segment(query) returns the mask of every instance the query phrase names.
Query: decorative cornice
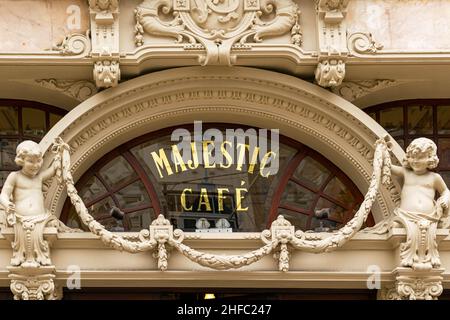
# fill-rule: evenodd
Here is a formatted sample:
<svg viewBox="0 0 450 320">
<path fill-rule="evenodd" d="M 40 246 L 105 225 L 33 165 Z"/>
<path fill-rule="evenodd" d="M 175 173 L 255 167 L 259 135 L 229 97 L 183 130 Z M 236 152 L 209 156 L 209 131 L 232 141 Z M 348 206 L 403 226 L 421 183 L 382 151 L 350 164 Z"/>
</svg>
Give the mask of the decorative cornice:
<svg viewBox="0 0 450 320">
<path fill-rule="evenodd" d="M 84 80 L 61 80 L 51 78 L 53 79 L 36 79 L 35 82 L 41 86 L 50 89 L 62 92 L 62 93 L 79 101 L 84 101 L 98 92 L 97 88 L 93 82 Z"/>
<path fill-rule="evenodd" d="M 144 34 L 160 37 L 173 38 L 177 44 L 183 44 L 183 49 L 199 51 L 199 56 L 198 60 L 201 65 L 233 65 L 236 61 L 236 55 L 232 53 L 232 49 L 241 50 L 252 50 L 253 45 L 261 42 L 270 37 L 282 36 L 291 33 L 291 43 L 296 46 L 300 46 L 302 41 L 301 28 L 299 22 L 300 12 L 296 3 L 291 0 L 275 0 L 269 4 L 258 0 L 233 0 L 226 2 L 213 1 L 199 2 L 191 2 L 187 0 L 169 0 L 161 2 L 149 0 L 143 0 L 135 10 L 135 46 L 145 46 Z M 174 17 L 172 21 L 165 21 L 169 13 Z"/>
<path fill-rule="evenodd" d="M 351 102 L 356 100 L 366 95 L 371 93 L 388 87 L 395 86 L 401 83 L 401 81 L 388 79 L 377 79 L 373 80 L 347 81 L 336 87 L 332 87 L 331 91 L 336 94 Z"/>
</svg>

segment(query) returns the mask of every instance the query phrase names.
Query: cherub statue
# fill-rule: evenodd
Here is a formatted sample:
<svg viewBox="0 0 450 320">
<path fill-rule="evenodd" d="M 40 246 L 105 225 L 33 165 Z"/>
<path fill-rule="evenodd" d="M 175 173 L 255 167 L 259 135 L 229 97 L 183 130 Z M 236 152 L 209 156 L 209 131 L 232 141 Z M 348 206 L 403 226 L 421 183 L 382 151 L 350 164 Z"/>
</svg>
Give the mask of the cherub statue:
<svg viewBox="0 0 450 320">
<path fill-rule="evenodd" d="M 55 161 L 50 168 L 41 171 L 43 160 L 43 156 L 39 146 L 36 142 L 27 140 L 17 145 L 15 163 L 22 168 L 20 171 L 13 172 L 9 174 L 2 189 L 0 196 L 0 205 L 5 209 L 7 225 L 14 227 L 15 235 L 13 246 L 13 257 L 11 260 L 11 266 L 35 267 L 51 264 L 49 246 L 43 237 L 43 231 L 46 226 L 53 226 L 58 227 L 59 222 L 44 206 L 43 183 L 55 175 Z"/>
<path fill-rule="evenodd" d="M 437 167 L 439 160 L 437 156 L 437 147 L 432 140 L 425 138 L 419 138 L 412 141 L 406 150 L 406 155 L 401 167 L 392 165 L 391 170 L 392 174 L 399 177 L 404 181 L 401 193 L 401 202 L 395 213 L 407 230 L 407 241 L 402 246 L 401 250 L 402 266 L 420 270 L 426 270 L 439 267 L 440 263 L 436 240 L 436 230 L 439 222 L 448 216 L 450 193 L 442 177 L 437 173 L 429 171 Z M 436 192 L 439 196 L 436 201 Z"/>
</svg>

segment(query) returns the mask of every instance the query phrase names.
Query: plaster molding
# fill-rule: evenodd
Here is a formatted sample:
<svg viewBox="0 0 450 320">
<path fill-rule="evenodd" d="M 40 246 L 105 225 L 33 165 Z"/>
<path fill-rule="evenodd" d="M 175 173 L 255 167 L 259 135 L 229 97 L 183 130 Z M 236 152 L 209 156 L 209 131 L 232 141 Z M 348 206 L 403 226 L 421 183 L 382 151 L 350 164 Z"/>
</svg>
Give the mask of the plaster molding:
<svg viewBox="0 0 450 320">
<path fill-rule="evenodd" d="M 355 106 L 345 104 L 343 100 L 333 100 L 336 96 L 315 86 L 291 77 L 260 70 L 241 68 L 228 69 L 216 68 L 212 70 L 187 68 L 161 72 L 125 83 L 114 95 L 104 92 L 98 94 L 98 100 L 94 97 L 71 113 L 70 117 L 59 122 L 41 142 L 44 148 L 48 148 L 53 135 L 62 136 L 72 147 L 73 164 L 71 170 L 76 179 L 97 159 L 108 150 L 117 146 L 118 140 L 124 142 L 143 133 L 159 129 L 163 123 L 170 125 L 189 122 L 197 116 L 207 119 L 219 118 L 225 121 L 230 115 L 248 124 L 253 123 L 258 126 L 261 120 L 267 125 L 282 128 L 281 133 L 293 138 L 302 136 L 301 141 L 325 154 L 339 155 L 343 169 L 360 188 L 365 188 L 371 176 L 370 170 L 373 153 L 371 145 L 384 131 L 374 121 Z M 50 188 L 48 202 L 53 213 L 58 215 L 63 202 L 62 189 L 53 184 Z M 387 216 L 393 206 L 390 194 L 383 190 L 378 200 L 379 209 L 374 209 L 375 215 Z M 270 87 L 271 95 L 265 94 Z"/>
<path fill-rule="evenodd" d="M 266 38 L 281 36 L 287 33 L 291 34 L 291 43 L 297 46 L 301 45 L 302 40 L 299 20 L 300 12 L 296 4 L 291 0 L 235 0 L 227 2 L 179 0 L 167 0 L 159 2 L 144 0 L 135 10 L 135 46 L 141 46 L 145 44 L 144 34 L 173 38 L 177 44 L 182 44 L 185 51 L 195 50 L 198 54 L 198 62 L 202 65 L 231 65 L 236 63 L 236 55 L 232 54 L 232 50 L 251 50 L 253 43 L 260 43 Z M 165 19 L 169 13 L 174 17 L 170 22 Z"/>
<path fill-rule="evenodd" d="M 119 81 L 121 76 L 119 62 L 120 64 L 119 41 L 119 0 L 89 0 L 92 47 L 92 57 L 94 64 L 93 78 L 98 88 L 106 88 L 116 86 Z"/>
<path fill-rule="evenodd" d="M 340 85 L 345 77 L 345 65 L 348 54 L 346 34 L 347 34 L 347 29 L 345 18 L 347 12 L 348 0 L 316 0 L 316 7 L 317 25 L 319 46 L 318 55 L 318 64 L 315 73 L 315 79 L 318 84 L 323 87 L 335 87 Z"/>
<path fill-rule="evenodd" d="M 396 287 L 399 298 L 403 300 L 437 300 L 442 293 L 443 290 L 442 283 L 443 278 L 441 274 L 444 272 L 444 269 L 434 269 L 430 271 L 417 271 L 410 268 L 397 268 L 394 273 L 396 274 Z"/>
<path fill-rule="evenodd" d="M 70 34 L 65 36 L 61 43 L 57 44 L 53 49 L 57 51 L 62 55 L 67 56 L 89 56 L 91 49 L 91 42 L 88 36 L 83 34 Z"/>
<path fill-rule="evenodd" d="M 35 82 L 42 87 L 58 91 L 81 102 L 96 94 L 98 90 L 94 83 L 90 81 L 84 80 L 64 80 L 51 78 L 49 79 L 36 79 Z"/>
<path fill-rule="evenodd" d="M 396 86 L 404 83 L 403 81 L 388 79 L 377 79 L 373 80 L 365 80 L 349 81 L 345 81 L 340 85 L 336 87 L 332 87 L 331 90 L 334 93 L 342 97 L 348 101 L 352 102 L 369 94 L 392 86 Z"/>
<path fill-rule="evenodd" d="M 383 49 L 383 45 L 375 41 L 371 33 L 356 32 L 349 35 L 347 40 L 348 44 L 348 49 L 351 55 L 364 54 L 373 54 L 378 53 L 379 50 Z"/>
<path fill-rule="evenodd" d="M 15 267 L 7 267 L 10 273 L 8 277 L 9 277 L 11 281 L 10 288 L 14 296 L 14 300 L 58 300 L 62 298 L 61 294 L 57 292 L 55 294 L 55 286 L 54 282 L 55 274 L 55 266 L 47 266 L 45 267 L 37 268 Z"/>
</svg>

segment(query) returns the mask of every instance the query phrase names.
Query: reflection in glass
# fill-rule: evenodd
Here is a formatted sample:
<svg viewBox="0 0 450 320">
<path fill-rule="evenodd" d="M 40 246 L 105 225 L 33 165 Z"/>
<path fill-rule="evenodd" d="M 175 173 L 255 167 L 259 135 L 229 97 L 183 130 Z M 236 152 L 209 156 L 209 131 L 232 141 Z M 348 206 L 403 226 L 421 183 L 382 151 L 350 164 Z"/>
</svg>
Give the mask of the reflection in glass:
<svg viewBox="0 0 450 320">
<path fill-rule="evenodd" d="M 106 192 L 105 188 L 95 176 L 92 176 L 84 185 L 82 189 L 80 191 L 80 195 L 83 199 L 85 203 L 88 203 L 94 199 L 100 196 Z"/>
<path fill-rule="evenodd" d="M 4 169 L 6 168 L 11 169 L 16 169 L 17 167 L 15 163 L 15 159 L 17 144 L 18 144 L 17 140 L 13 139 L 0 139 L 0 167 Z"/>
<path fill-rule="evenodd" d="M 104 167 L 100 169 L 99 174 L 111 188 L 114 188 L 125 182 L 137 177 L 136 173 L 134 171 L 125 159 L 121 156 L 115 158 L 107 164 Z"/>
<path fill-rule="evenodd" d="M 157 218 L 155 217 L 153 209 L 149 208 L 146 209 L 126 214 L 124 220 L 126 220 L 126 230 L 124 231 L 130 231 L 135 232 L 139 231 L 143 229 L 148 229 L 150 224 L 151 224 L 152 219 L 153 219 Z"/>
<path fill-rule="evenodd" d="M 285 219 L 287 219 L 291 224 L 295 226 L 296 229 L 305 230 L 307 230 L 308 216 L 301 213 L 296 212 L 288 210 L 283 208 L 278 208 L 278 213 L 279 215 L 283 215 Z"/>
<path fill-rule="evenodd" d="M 321 186 L 329 175 L 331 173 L 325 167 L 315 160 L 310 157 L 306 157 L 306 158 L 302 160 L 300 164 L 294 173 L 294 177 L 300 180 L 305 180 L 311 183 L 317 187 Z"/>
<path fill-rule="evenodd" d="M 433 123 L 432 110 L 432 106 L 410 106 L 407 108 L 408 112 L 408 134 L 433 134 Z"/>
<path fill-rule="evenodd" d="M 450 138 L 442 138 L 438 140 L 439 166 L 438 168 L 446 169 L 450 169 Z"/>
<path fill-rule="evenodd" d="M 289 181 L 283 194 L 281 203 L 295 206 L 306 210 L 310 208 L 312 204 L 312 200 L 315 196 L 315 194 L 307 189 L 296 184 L 296 183 Z"/>
<path fill-rule="evenodd" d="M 0 189 L 3 186 L 6 180 L 8 175 L 9 175 L 9 172 L 7 171 L 0 171 Z"/>
<path fill-rule="evenodd" d="M 324 192 L 328 195 L 339 201 L 344 204 L 354 203 L 354 198 L 351 193 L 349 189 L 336 177 L 334 177 L 328 184 L 325 189 Z"/>
<path fill-rule="evenodd" d="M 45 111 L 37 109 L 27 108 L 22 108 L 22 118 L 23 134 L 27 136 L 43 137 L 46 131 L 45 126 L 46 126 Z"/>
<path fill-rule="evenodd" d="M 132 208 L 137 206 L 146 205 L 150 204 L 150 200 L 146 190 L 142 182 L 138 181 L 122 189 L 115 194 L 121 208 Z"/>
<path fill-rule="evenodd" d="M 403 133 L 403 108 L 387 108 L 389 109 L 385 109 L 380 112 L 380 124 L 393 136 L 402 135 Z"/>
<path fill-rule="evenodd" d="M 57 115 L 57 114 L 50 113 L 49 117 L 50 127 L 53 127 L 61 118 L 62 120 L 62 116 L 61 115 Z"/>
<path fill-rule="evenodd" d="M 446 105 L 447 106 L 437 106 L 437 126 L 438 134 L 450 134 L 450 106 Z"/>
<path fill-rule="evenodd" d="M 18 125 L 18 108 L 16 107 L 6 107 L 0 106 L 0 135 L 15 135 L 19 134 Z"/>
<path fill-rule="evenodd" d="M 317 204 L 314 211 L 316 217 L 321 218 L 326 218 L 334 221 L 341 222 L 345 220 L 345 213 L 346 215 L 345 209 L 333 203 L 326 199 L 321 197 L 317 203 Z"/>
</svg>

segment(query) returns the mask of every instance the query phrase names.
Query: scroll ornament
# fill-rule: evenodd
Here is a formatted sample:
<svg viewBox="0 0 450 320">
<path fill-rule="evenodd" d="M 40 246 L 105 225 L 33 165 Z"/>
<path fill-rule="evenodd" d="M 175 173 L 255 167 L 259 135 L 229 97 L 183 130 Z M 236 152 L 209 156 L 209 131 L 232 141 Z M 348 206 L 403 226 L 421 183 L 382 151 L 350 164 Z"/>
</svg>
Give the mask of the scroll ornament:
<svg viewBox="0 0 450 320">
<path fill-rule="evenodd" d="M 70 171 L 70 153 L 69 146 L 58 137 L 52 149 L 55 154 L 57 165 L 56 175 L 59 183 L 64 183 L 67 188 L 68 195 L 81 221 L 88 227 L 90 231 L 101 239 L 104 244 L 117 250 L 135 253 L 154 249 L 154 255 L 158 260 L 158 268 L 165 271 L 168 267 L 168 246 L 177 250 L 183 255 L 195 263 L 210 268 L 220 270 L 234 269 L 255 263 L 270 253 L 274 253 L 274 257 L 278 260 L 279 270 L 285 272 L 289 270 L 290 249 L 297 249 L 317 253 L 329 252 L 340 247 L 353 237 L 363 224 L 367 217 L 376 198 L 377 193 L 381 183 L 386 184 L 390 182 L 390 161 L 388 148 L 384 140 L 377 140 L 373 163 L 373 173 L 368 191 L 361 206 L 353 218 L 343 227 L 335 233 L 327 236 L 319 233 L 306 233 L 299 230 L 295 231 L 295 227 L 281 215 L 272 223 L 271 228 L 260 233 L 260 238 L 265 245 L 255 250 L 240 255 L 220 255 L 207 253 L 196 250 L 183 243 L 184 237 L 184 232 L 178 229 L 174 230 L 170 222 L 161 215 L 151 223 L 149 230 L 145 229 L 141 230 L 138 235 L 134 237 L 124 236 L 107 230 L 91 216 L 76 189 Z"/>
<path fill-rule="evenodd" d="M 262 42 L 266 38 L 283 35 L 287 33 L 291 33 L 291 44 L 299 46 L 302 41 L 299 20 L 300 11 L 295 3 L 291 0 L 232 0 L 228 1 L 220 0 L 144 0 L 135 10 L 135 42 L 138 47 L 144 45 L 144 33 L 154 36 L 174 38 L 176 43 L 185 45 L 185 50 L 206 50 L 206 54 L 200 53 L 199 58 L 200 65 L 231 65 L 236 61 L 236 56 L 231 54 L 231 49 L 251 49 L 250 43 Z"/>
</svg>

